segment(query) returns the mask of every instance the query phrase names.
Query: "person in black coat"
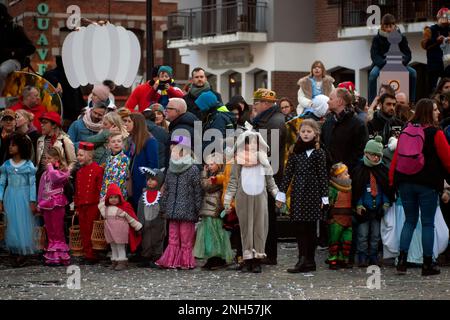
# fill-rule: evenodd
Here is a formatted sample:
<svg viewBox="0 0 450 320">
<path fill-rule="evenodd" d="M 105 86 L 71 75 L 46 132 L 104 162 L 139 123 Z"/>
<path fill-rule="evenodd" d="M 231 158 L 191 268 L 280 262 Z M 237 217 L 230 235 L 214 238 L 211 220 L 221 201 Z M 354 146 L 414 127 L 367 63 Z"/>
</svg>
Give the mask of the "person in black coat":
<svg viewBox="0 0 450 320">
<path fill-rule="evenodd" d="M 331 158 L 330 163 L 335 163 L 342 162 L 348 166 L 350 174 L 362 157 L 364 148 L 368 138 L 368 132 L 365 123 L 356 116 L 351 107 L 352 97 L 346 88 L 337 88 L 330 94 L 329 107 L 330 112 L 325 121 L 322 127 L 322 140 Z"/>
<path fill-rule="evenodd" d="M 186 101 L 187 107 L 187 111 L 195 115 L 198 119 L 203 120 L 208 110 L 202 110 L 195 104 L 195 100 L 204 92 L 211 91 L 215 94 L 219 102 L 222 103 L 222 98 L 220 94 L 212 89 L 207 79 L 204 69 L 199 67 L 192 70 L 192 84 L 190 87 L 188 93 L 182 98 Z"/>
<path fill-rule="evenodd" d="M 28 56 L 32 55 L 36 50 L 36 49 L 30 40 L 26 35 L 23 28 L 13 22 L 13 18 L 8 13 L 7 8 L 4 4 L 0 4 L 0 95 L 4 88 L 6 78 L 11 72 L 19 70 L 22 68 L 29 66 L 29 60 Z"/>
<path fill-rule="evenodd" d="M 375 98 L 377 91 L 377 79 L 381 70 L 386 65 L 386 55 L 390 48 L 390 42 L 388 41 L 388 37 L 391 32 L 400 32 L 396 25 L 396 21 L 394 16 L 390 14 L 383 15 L 381 27 L 377 34 L 373 39 L 371 47 L 372 70 L 369 75 L 369 92 L 368 94 L 369 104 L 371 104 Z M 408 69 L 410 78 L 410 101 L 415 102 L 415 91 L 417 75 L 416 71 L 408 65 L 411 60 L 412 56 L 406 37 L 402 34 L 402 39 L 398 46 L 403 56 L 403 65 Z"/>
</svg>

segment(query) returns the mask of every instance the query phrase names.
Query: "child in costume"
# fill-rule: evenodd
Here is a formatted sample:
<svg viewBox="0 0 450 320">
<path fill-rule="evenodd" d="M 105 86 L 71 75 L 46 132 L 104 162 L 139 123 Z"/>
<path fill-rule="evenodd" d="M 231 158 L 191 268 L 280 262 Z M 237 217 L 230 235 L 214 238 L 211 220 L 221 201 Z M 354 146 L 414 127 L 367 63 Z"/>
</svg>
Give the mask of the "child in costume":
<svg viewBox="0 0 450 320">
<path fill-rule="evenodd" d="M 161 202 L 161 211 L 165 213 L 169 220 L 169 240 L 168 245 L 162 256 L 156 263 L 159 266 L 165 268 L 171 268 L 192 269 L 197 265 L 193 255 L 193 250 L 195 238 L 195 224 L 198 219 L 198 215 L 201 208 L 202 200 L 201 180 L 199 168 L 195 164 L 192 155 L 190 138 L 183 136 L 174 136 L 172 142 L 171 157 L 165 183 L 165 190 Z"/>
<path fill-rule="evenodd" d="M 280 192 L 276 198 L 279 209 L 286 200 L 286 193 L 292 181 L 290 215 L 291 221 L 297 225 L 297 239 L 299 254 L 299 258 L 297 263 L 294 267 L 287 270 L 290 273 L 310 272 L 316 270 L 315 257 L 317 221 L 322 219 L 322 209 L 328 205 L 328 181 L 326 165 L 326 155 L 324 150 L 320 147 L 319 138 L 320 129 L 317 122 L 311 119 L 305 119 L 300 125 L 300 130 L 299 137 L 288 160 L 280 188 Z"/>
<path fill-rule="evenodd" d="M 352 181 L 352 198 L 353 204 L 356 208 L 356 218 L 358 222 L 356 243 L 359 262 L 358 267 L 367 267 L 369 262 L 371 266 L 378 264 L 378 245 L 381 238 L 380 233 L 380 220 L 384 215 L 384 211 L 389 207 L 393 200 L 393 195 L 389 186 L 388 170 L 382 163 L 383 150 L 382 137 L 376 135 L 375 139 L 368 141 L 365 147 L 363 161 L 354 169 Z"/>
<path fill-rule="evenodd" d="M 161 66 L 158 71 L 158 79 L 150 90 L 149 97 L 149 105 L 156 102 L 161 104 L 165 108 L 169 102 L 169 98 L 183 98 L 184 94 L 182 90 L 175 86 L 175 82 L 173 78 L 173 69 L 169 66 Z"/>
<path fill-rule="evenodd" d="M 231 247 L 229 236 L 223 228 L 222 220 L 218 217 L 222 209 L 222 203 L 221 199 L 222 193 L 222 184 L 217 182 L 217 176 L 221 170 L 223 162 L 223 156 L 220 154 L 212 154 L 207 157 L 205 167 L 202 173 L 202 187 L 205 193 L 203 200 L 202 206 L 200 211 L 201 221 L 197 229 L 197 235 L 194 250 L 195 257 L 207 260 L 206 264 L 201 268 L 205 269 L 214 270 L 224 266 L 232 261 L 233 254 Z"/>
<path fill-rule="evenodd" d="M 33 237 L 36 222 L 33 215 L 36 211 L 36 186 L 35 179 L 36 169 L 31 161 L 32 147 L 32 142 L 25 134 L 13 133 L 10 139 L 9 150 L 10 159 L 3 163 L 0 169 L 0 212 L 4 211 L 7 224 L 5 236 L 5 244 L 10 253 L 15 256 L 14 267 L 20 267 L 26 265 L 25 256 L 33 254 L 36 250 Z"/>
<path fill-rule="evenodd" d="M 351 185 L 352 181 L 349 175 L 347 166 L 340 162 L 332 166 L 330 174 L 331 176 L 329 190 L 329 199 L 330 203 L 329 218 L 328 222 L 329 226 L 329 256 L 327 261 L 330 269 L 336 270 L 339 266 L 345 268 L 349 266 L 349 258 L 352 242 L 352 201 Z"/>
<path fill-rule="evenodd" d="M 102 215 L 105 219 L 105 226 L 104 230 L 107 243 L 111 245 L 112 254 L 111 258 L 112 264 L 112 268 L 116 271 L 121 271 L 126 269 L 128 265 L 128 260 L 126 254 L 126 245 L 130 244 L 130 251 L 134 252 L 139 244 L 140 244 L 141 238 L 136 232 L 142 229 L 142 224 L 136 219 L 138 219 L 131 205 L 125 201 L 119 187 L 115 184 L 111 184 L 108 188 L 106 195 L 100 202 L 98 207 Z"/>
<path fill-rule="evenodd" d="M 95 252 L 92 248 L 91 237 L 93 229 L 93 222 L 98 219 L 100 214 L 98 207 L 100 196 L 100 192 L 103 176 L 103 168 L 93 161 L 94 144 L 86 142 L 80 142 L 77 154 L 77 159 L 81 167 L 76 173 L 74 202 L 80 225 L 80 231 L 84 255 L 84 259 L 86 263 L 95 263 L 97 259 Z"/>
<path fill-rule="evenodd" d="M 160 212 L 160 204 L 161 192 L 159 191 L 164 181 L 164 169 L 149 169 L 151 168 L 140 167 L 141 172 L 146 175 L 147 181 L 147 188 L 142 195 L 138 205 L 138 209 L 137 214 L 139 222 L 143 225 L 142 232 L 142 250 L 141 255 L 144 260 L 142 266 L 145 267 L 157 268 L 155 262 L 159 259 L 163 252 L 163 246 L 166 233 L 166 220 Z"/>
<path fill-rule="evenodd" d="M 241 233 L 244 264 L 242 272 L 248 272 L 261 273 L 261 260 L 266 258 L 265 247 L 268 231 L 268 198 L 267 190 L 275 197 L 278 191 L 278 189 L 273 178 L 273 172 L 267 156 L 268 145 L 259 133 L 252 130 L 252 126 L 246 123 L 247 130 L 238 136 L 235 147 L 236 153 L 236 162 L 234 163 L 231 176 L 224 199 L 224 206 L 228 213 L 232 200 L 235 199 L 235 206 L 239 221 Z"/>
<path fill-rule="evenodd" d="M 101 190 L 100 197 L 104 197 L 108 188 L 110 184 L 116 184 L 120 187 L 123 197 L 127 199 L 127 182 L 129 171 L 130 158 L 123 152 L 124 144 L 123 135 L 119 133 L 114 133 L 109 137 L 108 146 L 111 151 L 111 153 L 106 162 Z"/>
<path fill-rule="evenodd" d="M 38 199 L 38 209 L 43 213 L 46 232 L 48 240 L 48 246 L 45 248 L 44 261 L 46 265 L 70 265 L 69 247 L 66 242 L 64 230 L 64 226 L 65 206 L 69 203 L 64 193 L 64 187 L 69 181 L 70 172 L 64 158 L 61 153 L 59 148 L 55 147 L 49 147 L 46 157 L 47 161 L 46 170 L 41 177 L 39 186 Z"/>
</svg>

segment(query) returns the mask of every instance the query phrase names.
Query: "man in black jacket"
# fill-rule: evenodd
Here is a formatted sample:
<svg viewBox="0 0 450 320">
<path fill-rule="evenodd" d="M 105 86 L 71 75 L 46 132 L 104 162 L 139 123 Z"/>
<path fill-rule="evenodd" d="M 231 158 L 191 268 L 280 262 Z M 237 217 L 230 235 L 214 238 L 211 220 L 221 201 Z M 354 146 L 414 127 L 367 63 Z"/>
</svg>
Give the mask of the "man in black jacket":
<svg viewBox="0 0 450 320">
<path fill-rule="evenodd" d="M 22 27 L 14 23 L 12 18 L 9 14 L 5 5 L 0 3 L 0 80 L 0 95 L 4 88 L 6 78 L 11 72 L 19 70 L 25 67 L 29 64 L 28 56 L 32 55 L 36 49 L 25 33 Z"/>
<path fill-rule="evenodd" d="M 381 27 L 377 34 L 373 39 L 371 49 L 372 69 L 369 75 L 369 89 L 368 98 L 369 106 L 375 98 L 377 91 L 377 79 L 381 70 L 386 65 L 386 55 L 390 48 L 390 42 L 388 41 L 388 37 L 391 32 L 400 32 L 396 25 L 396 21 L 394 16 L 390 14 L 383 15 Z M 403 56 L 403 64 L 408 70 L 410 78 L 410 101 L 415 102 L 415 91 L 417 75 L 416 71 L 408 65 L 412 57 L 406 36 L 402 35 L 402 39 L 398 46 Z"/>
<path fill-rule="evenodd" d="M 368 131 L 364 122 L 358 118 L 350 107 L 352 100 L 350 93 L 345 88 L 337 88 L 330 93 L 329 108 L 330 112 L 325 121 L 322 127 L 322 140 L 330 156 L 333 163 L 343 162 L 349 169 L 350 174 L 360 159 L 362 158 L 365 145 L 368 139 Z"/>
<path fill-rule="evenodd" d="M 254 128 L 261 133 L 265 137 L 263 130 L 266 130 L 267 136 L 267 143 L 270 148 L 271 165 L 274 170 L 274 178 L 277 185 L 281 183 L 283 173 L 284 157 L 284 153 L 286 137 L 285 116 L 281 112 L 279 108 L 276 104 L 276 92 L 266 89 L 258 89 L 254 94 L 254 105 L 257 115 L 253 120 Z M 265 249 L 267 257 L 262 263 L 273 265 L 277 265 L 277 235 L 276 224 L 277 220 L 275 206 L 275 199 L 269 195 L 268 198 L 269 222 L 269 226 Z M 271 141 L 271 136 L 272 132 L 278 132 L 278 141 Z M 276 156 L 278 152 L 278 163 L 275 162 Z"/>
<path fill-rule="evenodd" d="M 222 103 L 222 99 L 220 94 L 212 90 L 212 89 L 207 79 L 204 69 L 198 67 L 192 70 L 192 84 L 187 94 L 182 98 L 186 101 L 187 107 L 187 111 L 195 115 L 199 119 L 202 121 L 208 110 L 202 110 L 195 104 L 195 100 L 204 92 L 211 91 L 215 94 L 219 102 Z"/>
<path fill-rule="evenodd" d="M 393 130 L 399 131 L 404 127 L 404 122 L 395 116 L 396 106 L 397 102 L 395 96 L 388 93 L 384 93 L 380 98 L 381 109 L 376 111 L 372 120 L 367 123 L 368 131 L 370 139 L 374 139 L 378 135 L 382 137 L 383 141 L 383 146 L 386 146 L 390 137 Z"/>
</svg>

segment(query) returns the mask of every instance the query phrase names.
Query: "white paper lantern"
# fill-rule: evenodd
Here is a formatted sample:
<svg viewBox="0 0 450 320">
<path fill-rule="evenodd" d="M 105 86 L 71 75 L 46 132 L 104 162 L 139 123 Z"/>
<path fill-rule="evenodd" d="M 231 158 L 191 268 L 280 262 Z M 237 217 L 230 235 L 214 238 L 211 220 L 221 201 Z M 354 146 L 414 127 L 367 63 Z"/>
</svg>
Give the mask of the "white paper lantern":
<svg viewBox="0 0 450 320">
<path fill-rule="evenodd" d="M 69 84 L 74 88 L 82 85 L 102 83 L 106 79 L 112 80 L 116 85 L 131 86 L 137 74 L 141 56 L 141 51 L 139 42 L 135 34 L 120 26 L 115 26 L 111 24 L 107 24 L 102 26 L 92 24 L 87 27 L 82 27 L 78 30 L 70 33 L 66 38 L 63 44 L 62 51 L 62 58 L 65 71 Z"/>
</svg>

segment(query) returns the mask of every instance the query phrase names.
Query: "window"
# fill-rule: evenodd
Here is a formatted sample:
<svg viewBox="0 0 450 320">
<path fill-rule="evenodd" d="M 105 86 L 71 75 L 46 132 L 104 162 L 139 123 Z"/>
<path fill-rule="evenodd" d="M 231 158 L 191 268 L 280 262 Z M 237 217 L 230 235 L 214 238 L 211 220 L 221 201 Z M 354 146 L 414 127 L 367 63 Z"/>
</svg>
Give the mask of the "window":
<svg viewBox="0 0 450 320">
<path fill-rule="evenodd" d="M 254 82 L 255 90 L 257 90 L 259 88 L 268 88 L 268 75 L 266 71 L 262 70 L 257 72 L 254 75 Z"/>
<path fill-rule="evenodd" d="M 242 79 L 242 78 L 241 74 L 236 72 L 229 75 L 228 79 L 229 83 L 229 101 L 233 96 L 237 95 L 241 95 Z"/>
</svg>

